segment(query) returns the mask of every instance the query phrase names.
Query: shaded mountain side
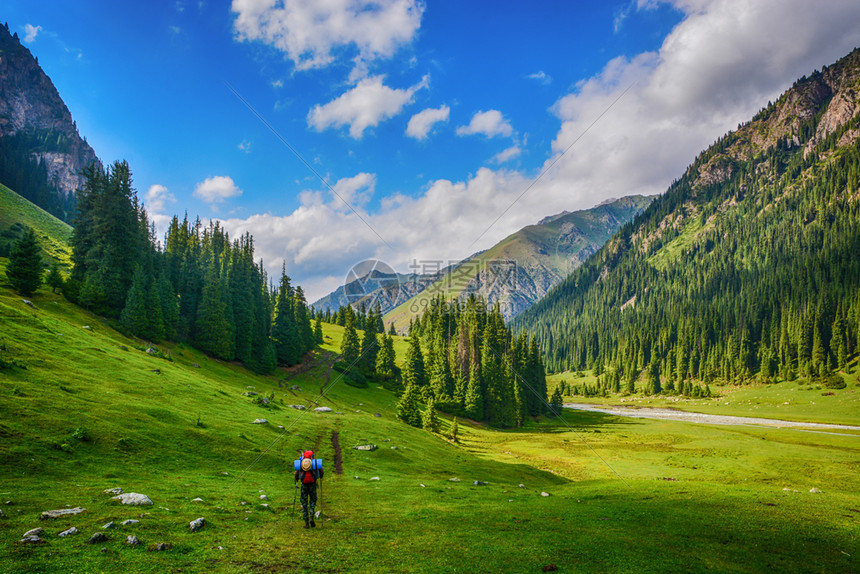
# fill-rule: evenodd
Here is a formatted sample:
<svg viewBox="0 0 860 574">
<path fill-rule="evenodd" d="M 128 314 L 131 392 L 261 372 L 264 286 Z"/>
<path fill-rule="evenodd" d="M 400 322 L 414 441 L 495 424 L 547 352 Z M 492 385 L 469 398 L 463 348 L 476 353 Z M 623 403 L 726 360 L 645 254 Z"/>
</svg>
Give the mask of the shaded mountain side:
<svg viewBox="0 0 860 574">
<path fill-rule="evenodd" d="M 99 161 L 93 149 L 79 134 L 70 112 L 53 84 L 28 49 L 20 43 L 17 35 L 10 34 L 8 24 L 0 27 L 0 177 L 0 181 L 36 204 L 65 220 L 70 219 L 73 206 L 73 192 L 83 183 L 79 171 L 91 163 Z"/>
<path fill-rule="evenodd" d="M 536 334 L 550 370 L 594 368 L 616 387 L 644 374 L 653 389 L 687 380 L 791 379 L 797 376 L 826 379 L 832 371 L 846 367 L 860 340 L 860 63 L 860 50 L 856 50 L 834 64 L 799 80 L 775 102 L 704 151 L 668 190 L 537 304 L 515 319 L 515 327 Z"/>
</svg>

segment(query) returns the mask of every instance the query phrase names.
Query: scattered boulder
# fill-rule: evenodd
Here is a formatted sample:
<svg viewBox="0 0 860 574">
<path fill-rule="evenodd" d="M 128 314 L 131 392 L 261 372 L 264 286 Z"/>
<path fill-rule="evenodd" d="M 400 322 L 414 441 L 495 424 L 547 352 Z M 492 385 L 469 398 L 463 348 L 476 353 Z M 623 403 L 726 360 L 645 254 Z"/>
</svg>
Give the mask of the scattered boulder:
<svg viewBox="0 0 860 574">
<path fill-rule="evenodd" d="M 155 545 L 155 551 L 166 551 L 170 549 L 171 549 L 172 545 L 168 543 L 159 543 Z"/>
<path fill-rule="evenodd" d="M 6 516 L 4 512 L 3 512 L 1 508 L 0 511 L 0 518 L 6 518 Z"/>
<path fill-rule="evenodd" d="M 303 405 L 294 405 L 290 404 L 292 405 L 288 405 L 288 407 L 299 410 L 304 410 L 307 408 Z"/>
<path fill-rule="evenodd" d="M 255 396 L 259 393 L 252 391 L 247 391 L 242 393 L 242 396 Z"/>
<path fill-rule="evenodd" d="M 152 347 L 148 347 L 145 352 L 148 354 L 154 355 L 158 353 L 158 351 L 156 348 Z"/>
<path fill-rule="evenodd" d="M 323 413 L 328 412 L 332 412 L 332 409 L 328 407 L 322 406 L 323 407 L 318 407 L 312 410 L 316 411 L 314 412 L 319 412 Z"/>
<path fill-rule="evenodd" d="M 111 521 L 107 523 L 101 528 L 106 529 L 111 529 L 115 528 L 115 523 L 112 521 Z"/>
<path fill-rule="evenodd" d="M 190 530 L 193 532 L 197 532 L 205 526 L 205 517 L 201 517 L 194 520 L 189 523 Z"/>
<path fill-rule="evenodd" d="M 367 444 L 365 445 L 360 445 L 353 447 L 353 449 L 361 451 L 373 451 L 378 449 L 378 446 L 374 444 Z"/>
<path fill-rule="evenodd" d="M 125 505 L 139 506 L 146 505 L 153 505 L 153 501 L 146 495 L 138 493 L 125 493 L 118 496 L 112 497 L 111 500 L 116 500 Z"/>
<path fill-rule="evenodd" d="M 525 485 L 523 484 L 519 484 L 518 487 L 521 488 L 525 488 Z"/>
<path fill-rule="evenodd" d="M 283 430 L 286 428 L 282 425 L 277 425 L 277 428 Z"/>
<path fill-rule="evenodd" d="M 42 512 L 40 516 L 40 520 L 53 519 L 58 518 L 63 516 L 76 515 L 84 512 L 87 510 L 84 508 L 77 507 L 75 508 L 71 508 L 54 510 L 50 510 Z"/>
<path fill-rule="evenodd" d="M 544 497 L 549 497 L 550 495 L 549 493 L 545 492 L 541 492 L 541 496 Z"/>
<path fill-rule="evenodd" d="M 268 424 L 268 422 L 266 419 L 259 418 L 252 421 L 251 425 L 252 424 Z"/>
<path fill-rule="evenodd" d="M 198 497 L 197 498 L 190 500 L 193 502 L 204 502 L 202 498 Z"/>
<path fill-rule="evenodd" d="M 391 446 L 390 449 L 395 450 L 399 449 L 398 448 L 397 446 Z"/>
<path fill-rule="evenodd" d="M 140 543 L 139 539 L 135 536 L 133 535 L 129 535 L 126 540 L 126 544 L 133 546 L 139 545 Z"/>
<path fill-rule="evenodd" d="M 460 482 L 460 479 L 456 477 L 452 477 L 454 478 L 450 478 L 449 481 L 454 482 Z"/>
<path fill-rule="evenodd" d="M 125 526 L 132 525 L 140 523 L 140 521 L 135 519 L 128 519 L 124 521 L 121 524 Z"/>
<path fill-rule="evenodd" d="M 78 533 L 79 532 L 77 528 L 76 527 L 72 527 L 68 529 L 63 531 L 58 534 L 59 537 L 65 537 L 73 535 Z"/>
<path fill-rule="evenodd" d="M 380 417 L 383 416 L 379 413 L 374 413 L 374 416 L 376 417 Z"/>
<path fill-rule="evenodd" d="M 38 536 L 33 535 L 31 536 L 26 536 L 19 541 L 22 543 L 34 543 L 36 544 L 45 542 Z"/>
<path fill-rule="evenodd" d="M 123 489 L 119 487 L 114 487 L 116 488 L 105 489 L 103 492 L 106 494 L 119 495 L 124 493 Z"/>
<path fill-rule="evenodd" d="M 477 480 L 473 482 L 473 485 L 478 486 L 485 486 L 489 484 L 490 483 L 486 482 Z"/>
<path fill-rule="evenodd" d="M 819 489 L 814 487 L 808 492 L 813 493 L 821 493 L 824 492 Z"/>
<path fill-rule="evenodd" d="M 268 499 L 267 495 L 263 494 L 261 494 L 259 498 L 263 501 L 268 501 Z"/>
<path fill-rule="evenodd" d="M 34 536 L 40 536 L 42 535 L 44 531 L 42 527 L 38 527 L 33 529 L 32 529 L 24 533 L 23 537 Z"/>
<path fill-rule="evenodd" d="M 35 308 L 32 302 L 32 301 L 26 299 L 22 299 L 22 302 L 32 308 Z"/>
<path fill-rule="evenodd" d="M 379 481 L 380 479 L 380 477 L 373 477 L 368 480 L 372 481 Z"/>
<path fill-rule="evenodd" d="M 270 404 L 270 399 L 266 397 L 262 397 L 261 399 L 261 403 L 264 405 L 266 405 Z"/>
<path fill-rule="evenodd" d="M 265 503 L 262 503 L 259 505 L 265 509 L 269 509 L 269 504 Z"/>
<path fill-rule="evenodd" d="M 91 538 L 86 542 L 89 544 L 93 544 L 105 542 L 109 540 L 107 536 L 101 532 L 97 532 L 91 536 Z"/>
<path fill-rule="evenodd" d="M 84 325 L 83 327 L 82 325 L 82 329 L 91 330 L 91 326 L 88 325 Z"/>
<path fill-rule="evenodd" d="M 301 391 L 301 389 L 298 385 L 294 385 L 290 387 L 290 390 L 297 391 Z"/>
</svg>

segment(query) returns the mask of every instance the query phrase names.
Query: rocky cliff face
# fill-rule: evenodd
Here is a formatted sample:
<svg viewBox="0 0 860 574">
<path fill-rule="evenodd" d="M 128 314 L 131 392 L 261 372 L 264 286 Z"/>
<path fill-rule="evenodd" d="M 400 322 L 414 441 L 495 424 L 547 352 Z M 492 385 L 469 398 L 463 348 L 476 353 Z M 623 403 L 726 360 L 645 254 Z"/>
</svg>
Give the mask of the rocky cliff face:
<svg viewBox="0 0 860 574">
<path fill-rule="evenodd" d="M 37 160 L 41 158 L 47 169 L 49 183 L 61 194 L 67 195 L 80 187 L 82 180 L 78 174 L 81 169 L 94 162 L 100 162 L 94 151 L 80 136 L 70 113 L 55 87 L 28 49 L 22 45 L 16 36 L 11 35 L 7 26 L 0 26 L 0 137 L 24 133 L 43 138 L 50 134 L 50 146 L 42 149 L 34 148 L 30 156 Z"/>
</svg>

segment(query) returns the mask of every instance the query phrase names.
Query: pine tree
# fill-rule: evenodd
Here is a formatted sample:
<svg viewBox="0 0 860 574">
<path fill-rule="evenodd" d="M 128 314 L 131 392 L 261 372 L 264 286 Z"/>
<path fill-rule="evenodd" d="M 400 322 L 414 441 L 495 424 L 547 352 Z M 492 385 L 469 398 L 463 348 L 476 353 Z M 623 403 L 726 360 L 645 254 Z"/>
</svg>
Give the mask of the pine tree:
<svg viewBox="0 0 860 574">
<path fill-rule="evenodd" d="M 403 381 L 406 386 L 412 385 L 419 389 L 427 385 L 427 379 L 425 371 L 424 359 L 419 340 L 418 333 L 414 332 L 410 338 L 409 345 L 406 353 L 403 371 Z"/>
<path fill-rule="evenodd" d="M 45 283 L 52 289 L 52 292 L 56 293 L 58 289 L 62 289 L 64 285 L 64 280 L 62 274 L 59 269 L 59 266 L 55 260 L 51 266 L 49 273 L 45 279 Z"/>
<path fill-rule="evenodd" d="M 34 230 L 29 227 L 15 244 L 10 254 L 9 262 L 6 268 L 6 275 L 15 290 L 22 295 L 29 296 L 36 292 L 42 281 L 42 268 L 41 249 Z"/>
<path fill-rule="evenodd" d="M 382 343 L 376 358 L 376 376 L 384 380 L 392 380 L 395 376 L 395 354 L 392 337 L 382 334 L 381 339 Z"/>
<path fill-rule="evenodd" d="M 452 442 L 457 443 L 459 442 L 458 433 L 458 421 L 456 416 L 454 416 L 453 419 L 450 430 L 450 438 Z"/>
<path fill-rule="evenodd" d="M 425 409 L 422 415 L 422 427 L 426 430 L 432 433 L 437 433 L 439 429 L 439 422 L 435 407 L 435 399 L 431 396 L 428 401 Z"/>
<path fill-rule="evenodd" d="M 379 352 L 379 347 L 375 330 L 375 322 L 371 325 L 369 320 L 366 327 L 372 327 L 364 329 L 361 345 L 360 359 L 359 362 L 361 369 L 367 374 L 372 374 L 376 368 L 377 357 Z"/>
<path fill-rule="evenodd" d="M 419 391 L 414 384 L 408 384 L 405 389 L 397 405 L 397 414 L 400 419 L 412 426 L 421 427 L 422 423 L 421 413 L 419 409 L 418 398 Z"/>
<path fill-rule="evenodd" d="M 556 416 L 561 416 L 562 411 L 563 407 L 563 399 L 558 385 L 553 392 L 550 401 L 550 413 Z"/>
<path fill-rule="evenodd" d="M 289 366 L 300 362 L 302 349 L 299 332 L 296 325 L 293 304 L 293 295 L 290 280 L 285 271 L 285 267 L 282 267 L 281 279 L 277 294 L 275 309 L 275 316 L 272 331 L 272 337 L 275 347 L 278 363 Z"/>
<path fill-rule="evenodd" d="M 342 359 L 347 365 L 351 367 L 356 364 L 360 356 L 360 345 L 357 333 L 354 326 L 355 316 L 350 312 L 346 317 L 344 334 L 341 347 L 341 351 Z"/>
<path fill-rule="evenodd" d="M 314 340 L 317 345 L 320 345 L 324 343 L 324 337 L 322 329 L 322 318 L 320 313 L 317 313 L 316 315 L 313 334 L 314 334 Z"/>
<path fill-rule="evenodd" d="M 121 314 L 120 319 L 123 326 L 135 335 L 142 336 L 147 330 L 148 323 L 146 301 L 146 290 L 145 275 L 143 269 L 139 267 L 134 274 L 132 285 L 129 291 L 125 306 Z"/>
<path fill-rule="evenodd" d="M 477 366 L 473 364 L 470 370 L 469 380 L 466 390 L 464 401 L 464 409 L 467 415 L 471 418 L 479 421 L 484 419 L 484 402 L 481 387 L 482 387 Z"/>
<path fill-rule="evenodd" d="M 393 321 L 390 325 L 389 329 L 388 334 L 392 336 L 396 336 L 397 334 L 394 324 L 394 322 Z"/>
</svg>

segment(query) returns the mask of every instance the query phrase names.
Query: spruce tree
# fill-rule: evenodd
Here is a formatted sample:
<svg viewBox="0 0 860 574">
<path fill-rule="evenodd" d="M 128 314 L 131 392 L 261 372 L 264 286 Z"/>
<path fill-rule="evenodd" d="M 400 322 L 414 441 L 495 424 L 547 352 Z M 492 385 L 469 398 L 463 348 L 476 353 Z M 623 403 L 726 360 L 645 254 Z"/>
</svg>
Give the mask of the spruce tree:
<svg viewBox="0 0 860 574">
<path fill-rule="evenodd" d="M 432 433 L 437 433 L 439 429 L 439 422 L 435 407 L 435 399 L 431 396 L 428 401 L 425 409 L 422 415 L 422 427 L 426 430 Z"/>
<path fill-rule="evenodd" d="M 395 374 L 395 354 L 392 337 L 384 334 L 380 336 L 381 338 L 381 346 L 376 358 L 376 376 L 384 380 L 390 380 L 394 378 Z"/>
<path fill-rule="evenodd" d="M 314 340 L 317 345 L 322 345 L 324 342 L 324 337 L 322 329 L 322 317 L 320 313 L 317 313 L 315 318 L 313 334 L 314 336 Z"/>
<path fill-rule="evenodd" d="M 478 421 L 483 420 L 484 416 L 484 402 L 482 393 L 480 377 L 477 366 L 473 364 L 470 373 L 464 400 L 464 409 L 467 415 L 471 418 Z"/>
<path fill-rule="evenodd" d="M 371 325 L 369 321 L 364 330 L 361 345 L 360 358 L 359 363 L 363 372 L 367 374 L 372 374 L 376 368 L 377 357 L 379 352 L 379 347 L 375 330 L 375 324 Z"/>
<path fill-rule="evenodd" d="M 453 419 L 450 430 L 450 438 L 452 442 L 457 443 L 459 442 L 458 433 L 459 428 L 458 421 L 456 416 L 454 416 Z"/>
<path fill-rule="evenodd" d="M 424 357 L 421 349 L 420 342 L 417 332 L 414 332 L 410 338 L 409 345 L 406 353 L 403 371 L 403 381 L 405 386 L 414 385 L 418 390 L 427 385 L 427 379 L 425 371 Z"/>
<path fill-rule="evenodd" d="M 42 268 L 41 249 L 34 230 L 29 227 L 15 244 L 10 254 L 9 262 L 6 268 L 6 275 L 15 290 L 22 295 L 29 296 L 33 294 L 41 284 L 42 278 Z"/>
<path fill-rule="evenodd" d="M 557 416 L 561 416 L 562 411 L 563 407 L 563 399 L 558 385 L 553 392 L 550 401 L 550 411 L 553 415 Z"/>
<path fill-rule="evenodd" d="M 400 419 L 412 426 L 422 427 L 422 419 L 419 407 L 418 396 L 419 392 L 417 388 L 414 384 L 408 384 L 405 389 L 397 405 L 397 414 Z"/>
<path fill-rule="evenodd" d="M 285 271 L 285 267 L 282 267 L 282 272 L 276 300 L 274 320 L 272 330 L 272 337 L 275 347 L 278 363 L 289 366 L 293 365 L 299 362 L 302 350 L 299 332 L 296 325 L 293 304 L 293 295 L 290 280 Z"/>
<path fill-rule="evenodd" d="M 52 289 L 52 292 L 56 293 L 58 289 L 62 289 L 64 285 L 64 280 L 62 274 L 59 269 L 59 266 L 55 260 L 51 266 L 49 273 L 45 279 L 45 283 Z"/>
<path fill-rule="evenodd" d="M 355 316 L 351 313 L 347 313 L 345 320 L 344 332 L 341 349 L 342 360 L 350 367 L 360 367 L 357 364 L 361 351 L 358 335 L 354 326 Z"/>
</svg>

